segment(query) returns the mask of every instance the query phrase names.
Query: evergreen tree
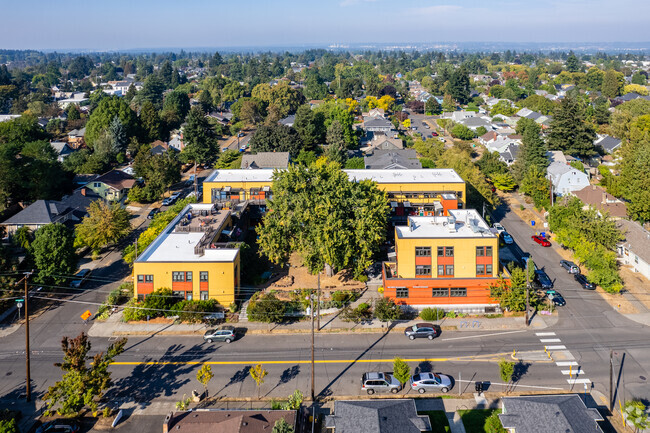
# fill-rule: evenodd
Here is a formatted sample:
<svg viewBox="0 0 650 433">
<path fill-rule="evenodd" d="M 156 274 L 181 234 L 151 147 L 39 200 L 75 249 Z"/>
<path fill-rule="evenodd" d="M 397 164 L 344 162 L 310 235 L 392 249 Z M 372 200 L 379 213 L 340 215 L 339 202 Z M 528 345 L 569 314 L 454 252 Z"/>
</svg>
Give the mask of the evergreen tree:
<svg viewBox="0 0 650 433">
<path fill-rule="evenodd" d="M 334 120 L 327 130 L 327 142 L 328 146 L 327 151 L 327 156 L 331 161 L 335 161 L 344 166 L 347 159 L 347 148 L 343 128 L 337 120 Z"/>
<path fill-rule="evenodd" d="M 207 162 L 214 158 L 216 153 L 216 142 L 214 138 L 212 129 L 203 111 L 198 107 L 193 107 L 190 112 L 187 118 L 187 123 L 183 130 L 185 147 L 183 151 L 183 156 L 189 161 L 193 161 L 197 163 L 202 163 Z"/>
<path fill-rule="evenodd" d="M 585 121 L 585 112 L 579 101 L 573 97 L 567 96 L 562 101 L 560 105 L 556 111 L 550 126 L 550 131 L 548 135 L 548 145 L 551 150 L 559 150 L 572 155 L 581 156 L 588 156 L 593 155 L 595 151 L 593 143 L 596 137 L 596 135 L 591 125 Z"/>
<path fill-rule="evenodd" d="M 124 127 L 119 117 L 115 116 L 108 129 L 108 134 L 111 140 L 112 147 L 112 151 L 114 154 L 118 154 L 122 152 L 126 149 L 127 141 L 126 132 Z"/>
<path fill-rule="evenodd" d="M 513 166 L 513 175 L 518 182 L 521 182 L 526 173 L 534 166 L 540 173 L 546 173 L 546 169 L 548 165 L 548 159 L 546 155 L 547 149 L 545 144 L 539 134 L 539 127 L 535 124 L 523 129 L 523 135 L 522 142 L 517 160 Z"/>
<path fill-rule="evenodd" d="M 620 95 L 624 84 L 624 79 L 622 74 L 614 70 L 610 69 L 605 72 L 602 83 L 602 94 L 609 98 L 614 98 Z"/>
<path fill-rule="evenodd" d="M 425 110 L 427 115 L 437 115 L 441 113 L 442 109 L 441 105 L 438 102 L 435 97 L 432 96 L 426 101 L 425 106 Z"/>
<path fill-rule="evenodd" d="M 126 103 L 131 103 L 131 102 L 136 95 L 137 93 L 137 91 L 134 85 L 135 84 L 131 84 L 128 89 L 126 95 L 125 93 L 124 99 L 128 102 Z"/>
<path fill-rule="evenodd" d="M 460 104 L 467 104 L 470 100 L 470 90 L 469 75 L 463 66 L 454 71 L 451 75 L 447 89 L 447 90 L 456 101 Z"/>
<path fill-rule="evenodd" d="M 314 145 L 323 143 L 326 131 L 324 123 L 325 119 L 323 113 L 312 110 L 309 105 L 304 104 L 300 106 L 296 112 L 293 128 L 297 131 L 301 138 L 304 145 L 310 147 Z"/>
<path fill-rule="evenodd" d="M 162 139 L 162 122 L 157 110 L 150 101 L 146 101 L 143 105 L 140 114 L 140 121 L 145 134 L 149 142 L 152 142 L 156 140 Z"/>
<path fill-rule="evenodd" d="M 573 52 L 574 51 L 571 51 L 566 61 L 566 70 L 571 73 L 580 72 L 582 68 L 581 69 L 581 64 L 580 62 Z"/>
</svg>

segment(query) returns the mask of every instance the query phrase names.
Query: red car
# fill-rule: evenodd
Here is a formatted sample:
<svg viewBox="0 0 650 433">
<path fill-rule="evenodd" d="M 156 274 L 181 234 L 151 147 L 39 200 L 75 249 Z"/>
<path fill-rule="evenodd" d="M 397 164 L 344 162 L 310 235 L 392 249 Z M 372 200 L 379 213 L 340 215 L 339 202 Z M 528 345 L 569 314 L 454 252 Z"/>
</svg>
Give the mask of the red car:
<svg viewBox="0 0 650 433">
<path fill-rule="evenodd" d="M 545 238 L 540 236 L 534 235 L 533 237 L 532 235 L 532 240 L 544 247 L 550 247 L 551 245 L 551 243 Z"/>
<path fill-rule="evenodd" d="M 438 136 L 438 133 L 434 131 L 431 131 L 431 135 L 435 137 Z"/>
</svg>

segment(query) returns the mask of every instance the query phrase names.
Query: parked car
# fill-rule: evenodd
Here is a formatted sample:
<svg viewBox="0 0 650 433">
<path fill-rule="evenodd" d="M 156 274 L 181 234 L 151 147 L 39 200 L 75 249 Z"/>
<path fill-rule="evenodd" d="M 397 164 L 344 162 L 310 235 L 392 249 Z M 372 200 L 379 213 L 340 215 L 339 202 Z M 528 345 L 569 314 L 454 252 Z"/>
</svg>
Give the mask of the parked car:
<svg viewBox="0 0 650 433">
<path fill-rule="evenodd" d="M 364 390 L 370 395 L 376 392 L 387 392 L 396 393 L 400 390 L 401 386 L 400 382 L 389 373 L 379 372 L 370 372 L 368 373 L 364 373 L 362 377 L 362 390 Z"/>
<path fill-rule="evenodd" d="M 441 392 L 446 393 L 451 389 L 452 383 L 451 377 L 446 375 L 435 373 L 422 373 L 411 376 L 410 380 L 411 388 L 422 394 L 426 392 Z"/>
<path fill-rule="evenodd" d="M 164 199 L 163 198 L 162 205 L 165 206 L 169 206 L 173 204 L 176 200 L 177 199 L 173 196 L 171 196 Z"/>
<path fill-rule="evenodd" d="M 147 218 L 149 219 L 153 219 L 160 211 L 160 209 L 158 208 L 153 208 L 148 214 Z"/>
<path fill-rule="evenodd" d="M 426 129 L 430 129 L 430 126 L 428 124 L 424 123 L 423 124 L 424 128 Z"/>
<path fill-rule="evenodd" d="M 36 429 L 36 433 L 75 433 L 79 431 L 79 427 L 77 424 L 60 420 L 54 420 L 46 423 L 42 425 Z"/>
<path fill-rule="evenodd" d="M 568 273 L 575 274 L 579 274 L 580 270 L 578 266 L 574 263 L 570 261 L 565 260 L 561 260 L 560 263 L 561 266 L 566 269 Z"/>
<path fill-rule="evenodd" d="M 439 135 L 436 131 L 432 131 L 431 134 L 432 136 L 437 137 Z"/>
<path fill-rule="evenodd" d="M 544 270 L 540 269 L 534 271 L 535 275 L 535 279 L 541 288 L 545 290 L 554 288 L 553 287 L 553 282 L 545 272 Z"/>
<path fill-rule="evenodd" d="M 548 292 L 547 290 L 547 297 L 551 302 L 557 306 L 562 306 L 566 305 L 566 302 L 560 293 L 553 290 L 549 290 Z"/>
<path fill-rule="evenodd" d="M 533 241 L 544 247 L 549 247 L 552 245 L 551 244 L 546 238 L 536 235 L 535 235 L 531 237 Z"/>
<path fill-rule="evenodd" d="M 497 230 L 497 232 L 499 235 L 505 232 L 505 228 L 499 223 L 494 223 L 492 227 Z"/>
<path fill-rule="evenodd" d="M 411 340 L 418 338 L 427 338 L 431 340 L 437 336 L 437 332 L 433 324 L 429 323 L 418 323 L 418 324 L 405 328 L 404 334 Z"/>
<path fill-rule="evenodd" d="M 75 288 L 80 288 L 85 281 L 86 277 L 87 278 L 91 271 L 90 269 L 80 269 L 75 275 L 75 279 L 70 283 L 70 287 Z"/>
<path fill-rule="evenodd" d="M 244 137 L 245 135 L 245 133 L 241 132 L 236 136 L 240 137 Z"/>
<path fill-rule="evenodd" d="M 503 241 L 507 244 L 513 244 L 514 242 L 514 241 L 511 235 L 505 231 L 501 233 L 501 234 Z"/>
<path fill-rule="evenodd" d="M 593 283 L 589 282 L 586 276 L 579 273 L 578 274 L 574 274 L 574 278 L 583 288 L 584 289 L 591 290 L 595 290 L 595 286 Z"/>
<path fill-rule="evenodd" d="M 203 337 L 204 341 L 211 343 L 214 341 L 223 341 L 227 343 L 230 343 L 236 339 L 235 328 L 229 325 L 225 325 L 214 329 L 206 331 Z"/>
</svg>

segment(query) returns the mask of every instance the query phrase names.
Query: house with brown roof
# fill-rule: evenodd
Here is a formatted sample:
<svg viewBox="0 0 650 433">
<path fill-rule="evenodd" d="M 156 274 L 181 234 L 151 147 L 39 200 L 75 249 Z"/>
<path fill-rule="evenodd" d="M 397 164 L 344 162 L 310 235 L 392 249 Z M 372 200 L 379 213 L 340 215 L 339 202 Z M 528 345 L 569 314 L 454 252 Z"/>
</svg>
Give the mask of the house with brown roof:
<svg viewBox="0 0 650 433">
<path fill-rule="evenodd" d="M 126 197 L 129 189 L 133 187 L 136 181 L 134 177 L 120 170 L 111 170 L 85 185 L 85 187 L 96 193 L 98 196 L 107 200 L 116 202 L 121 200 Z"/>
<path fill-rule="evenodd" d="M 187 411 L 169 413 L 163 421 L 162 433 L 200 433 L 213 432 L 226 433 L 270 433 L 275 423 L 282 419 L 296 431 L 297 413 L 293 410 L 231 410 L 209 409 L 199 409 Z"/>
<path fill-rule="evenodd" d="M 607 213 L 612 217 L 616 219 L 621 218 L 625 218 L 627 215 L 627 209 L 625 203 L 614 196 L 608 193 L 601 187 L 597 185 L 590 185 L 578 191 L 574 191 L 573 194 L 581 200 L 585 205 L 585 207 L 591 207 L 597 210 L 602 214 Z"/>
</svg>

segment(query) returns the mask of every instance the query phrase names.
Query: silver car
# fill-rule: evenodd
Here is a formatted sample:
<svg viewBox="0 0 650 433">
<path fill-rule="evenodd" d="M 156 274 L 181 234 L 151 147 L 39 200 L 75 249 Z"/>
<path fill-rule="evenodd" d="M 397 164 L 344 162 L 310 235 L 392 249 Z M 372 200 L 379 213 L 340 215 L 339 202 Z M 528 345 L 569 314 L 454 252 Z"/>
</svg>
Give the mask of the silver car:
<svg viewBox="0 0 650 433">
<path fill-rule="evenodd" d="M 448 392 L 452 385 L 452 380 L 450 376 L 436 373 L 420 373 L 412 376 L 410 379 L 411 388 L 422 394 L 426 392 L 441 392 L 445 393 Z"/>
<path fill-rule="evenodd" d="M 362 377 L 362 390 L 365 390 L 370 396 L 376 392 L 385 392 L 389 391 L 392 393 L 397 393 L 401 388 L 401 383 L 389 373 L 379 372 L 371 372 L 367 373 L 364 373 Z"/>
</svg>

